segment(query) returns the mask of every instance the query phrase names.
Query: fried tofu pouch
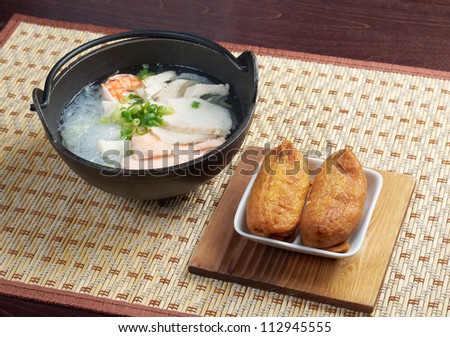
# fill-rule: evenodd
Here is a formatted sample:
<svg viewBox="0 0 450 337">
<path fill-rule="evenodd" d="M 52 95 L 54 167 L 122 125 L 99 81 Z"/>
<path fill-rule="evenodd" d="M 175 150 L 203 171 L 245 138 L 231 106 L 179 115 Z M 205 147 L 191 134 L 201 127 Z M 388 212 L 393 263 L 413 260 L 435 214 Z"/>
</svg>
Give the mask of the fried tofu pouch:
<svg viewBox="0 0 450 337">
<path fill-rule="evenodd" d="M 334 153 L 325 160 L 316 176 L 302 214 L 300 225 L 300 231 L 303 243 L 306 246 L 341 252 L 346 252 L 350 248 L 346 241 L 351 235 L 360 220 L 365 202 L 367 187 L 367 181 L 360 162 L 350 149 L 344 149 Z"/>
<path fill-rule="evenodd" d="M 282 142 L 279 146 L 271 150 L 265 157 L 259 172 L 250 193 L 247 204 L 246 213 L 247 225 L 251 233 L 255 235 L 291 242 L 295 237 L 310 184 L 310 180 L 308 172 L 308 168 L 301 152 L 296 149 L 291 142 L 286 140 Z"/>
</svg>

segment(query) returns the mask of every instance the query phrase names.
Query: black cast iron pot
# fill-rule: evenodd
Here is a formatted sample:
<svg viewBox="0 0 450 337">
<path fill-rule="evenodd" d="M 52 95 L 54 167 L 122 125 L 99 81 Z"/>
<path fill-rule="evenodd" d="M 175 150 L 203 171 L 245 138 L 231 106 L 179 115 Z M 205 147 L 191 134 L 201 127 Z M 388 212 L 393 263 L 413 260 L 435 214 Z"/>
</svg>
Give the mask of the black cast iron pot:
<svg viewBox="0 0 450 337">
<path fill-rule="evenodd" d="M 250 125 L 254 109 L 257 91 L 257 69 L 255 56 L 250 52 L 244 52 L 237 58 L 221 46 L 211 41 L 195 36 L 180 33 L 161 31 L 132 31 L 103 37 L 89 42 L 75 49 L 63 57 L 50 71 L 43 91 L 37 88 L 33 89 L 33 103 L 31 109 L 37 111 L 50 142 L 57 152 L 70 168 L 83 179 L 102 190 L 127 198 L 152 200 L 163 199 L 186 193 L 200 186 L 219 173 L 227 166 L 242 144 Z M 206 73 L 225 83 L 229 84 L 232 92 L 240 102 L 242 109 L 232 110 L 237 126 L 224 144 L 200 158 L 175 166 L 158 169 L 144 170 L 132 170 L 111 168 L 93 163 L 76 155 L 63 146 L 59 132 L 59 125 L 63 109 L 80 89 L 90 83 L 106 77 L 118 70 L 140 65 L 160 63 L 190 68 Z"/>
</svg>

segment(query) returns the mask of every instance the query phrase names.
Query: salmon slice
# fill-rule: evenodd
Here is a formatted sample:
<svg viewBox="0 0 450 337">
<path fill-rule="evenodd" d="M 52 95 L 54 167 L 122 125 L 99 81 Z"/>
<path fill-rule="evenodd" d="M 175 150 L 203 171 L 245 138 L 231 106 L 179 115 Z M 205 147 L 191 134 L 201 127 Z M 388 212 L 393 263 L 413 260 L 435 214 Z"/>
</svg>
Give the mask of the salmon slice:
<svg viewBox="0 0 450 337">
<path fill-rule="evenodd" d="M 167 157 L 172 156 L 182 158 L 186 157 L 186 161 L 196 158 L 197 154 L 202 155 L 205 151 L 213 149 L 225 142 L 225 137 L 220 137 L 210 138 L 201 142 L 185 144 L 170 144 L 162 141 L 150 130 L 147 134 L 140 136 L 133 136 L 131 142 L 131 147 L 134 153 L 132 157 L 138 160 L 152 159 L 162 157 Z"/>
<path fill-rule="evenodd" d="M 207 150 L 202 150 L 192 155 L 186 155 L 174 156 L 172 155 L 164 157 L 160 157 L 142 160 L 133 155 L 126 157 L 122 160 L 122 168 L 135 170 L 136 169 L 146 170 L 151 169 L 156 169 L 178 165 L 186 162 L 200 157 L 212 149 Z"/>
<path fill-rule="evenodd" d="M 177 143 L 181 144 L 196 143 L 208 140 L 213 137 L 210 135 L 190 133 L 186 133 L 171 131 L 165 128 L 159 127 L 152 127 L 151 131 L 155 135 L 163 142 L 171 144 L 175 144 Z"/>
</svg>

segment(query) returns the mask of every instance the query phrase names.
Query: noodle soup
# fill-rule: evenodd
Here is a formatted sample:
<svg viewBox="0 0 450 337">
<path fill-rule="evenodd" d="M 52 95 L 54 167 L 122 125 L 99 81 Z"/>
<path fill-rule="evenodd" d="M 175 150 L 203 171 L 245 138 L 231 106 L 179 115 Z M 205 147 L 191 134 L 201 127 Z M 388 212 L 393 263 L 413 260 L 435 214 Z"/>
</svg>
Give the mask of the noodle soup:
<svg viewBox="0 0 450 337">
<path fill-rule="evenodd" d="M 242 116 L 241 107 L 237 99 L 231 94 L 229 84 L 219 82 L 205 74 L 178 67 L 168 67 L 143 65 L 137 69 L 132 68 L 86 86 L 73 98 L 63 111 L 59 129 L 64 146 L 77 155 L 89 161 L 102 165 L 126 169 L 155 169 L 177 165 L 200 157 L 224 143 L 226 138 L 232 133 L 239 121 L 232 115 Z M 236 114 L 231 111 L 241 112 Z"/>
</svg>

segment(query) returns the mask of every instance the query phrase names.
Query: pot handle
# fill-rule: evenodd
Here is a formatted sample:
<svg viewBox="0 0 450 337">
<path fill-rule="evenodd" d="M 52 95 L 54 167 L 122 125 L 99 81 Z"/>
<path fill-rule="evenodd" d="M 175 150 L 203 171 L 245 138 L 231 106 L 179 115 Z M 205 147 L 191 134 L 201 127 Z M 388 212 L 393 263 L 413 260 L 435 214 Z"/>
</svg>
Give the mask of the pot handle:
<svg viewBox="0 0 450 337">
<path fill-rule="evenodd" d="M 55 78 L 62 67 L 72 59 L 81 53 L 91 48 L 110 42 L 124 39 L 143 38 L 143 37 L 158 38 L 175 39 L 198 44 L 205 46 L 227 57 L 235 63 L 242 70 L 246 71 L 248 67 L 247 64 L 238 59 L 225 48 L 218 44 L 210 40 L 197 36 L 177 32 L 165 31 L 139 30 L 126 32 L 104 36 L 90 41 L 81 45 L 64 56 L 54 65 L 46 79 L 42 99 L 40 105 L 42 109 L 48 106 L 49 102 L 50 94 L 52 90 Z M 32 104 L 30 108 L 31 110 L 35 111 L 36 107 Z"/>
</svg>

